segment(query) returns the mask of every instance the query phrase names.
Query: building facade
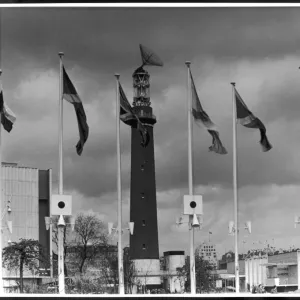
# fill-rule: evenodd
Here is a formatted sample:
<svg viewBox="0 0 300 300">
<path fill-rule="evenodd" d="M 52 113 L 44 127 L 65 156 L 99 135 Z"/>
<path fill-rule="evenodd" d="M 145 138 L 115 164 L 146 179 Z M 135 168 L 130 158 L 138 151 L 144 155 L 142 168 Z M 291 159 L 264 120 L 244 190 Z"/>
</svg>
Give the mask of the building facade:
<svg viewBox="0 0 300 300">
<path fill-rule="evenodd" d="M 51 170 L 40 170 L 36 168 L 23 167 L 13 163 L 2 163 L 2 189 L 3 189 L 1 201 L 2 209 L 1 223 L 2 231 L 2 248 L 8 246 L 10 242 L 18 242 L 21 238 L 38 240 L 43 247 L 46 253 L 50 254 L 52 250 L 51 235 L 50 231 L 46 231 L 44 217 L 50 215 L 51 181 Z M 14 278 L 19 277 L 18 271 L 14 270 L 9 271 L 3 268 L 4 287 L 8 287 L 14 284 Z M 52 274 L 50 269 L 43 270 L 45 266 L 40 266 L 43 271 L 38 274 L 33 274 L 28 270 L 24 270 L 24 278 L 27 279 L 48 277 Z M 12 225 L 12 233 L 8 227 L 8 220 Z"/>
<path fill-rule="evenodd" d="M 290 291 L 297 290 L 300 286 L 300 265 L 300 251 L 294 250 L 296 251 L 285 252 L 279 253 L 278 251 L 274 253 L 258 253 L 253 255 L 249 255 L 246 259 L 246 282 L 249 289 L 260 284 L 264 285 L 267 290 L 272 288 L 277 285 L 277 291 Z"/>
<path fill-rule="evenodd" d="M 199 254 L 202 259 L 205 260 L 209 261 L 210 263 L 216 267 L 217 267 L 218 263 L 216 247 L 216 245 L 210 242 L 204 242 L 198 246 L 196 250 Z"/>
<path fill-rule="evenodd" d="M 178 275 L 178 271 L 177 270 L 178 268 L 182 268 L 185 264 L 185 252 L 183 251 L 167 251 L 169 252 L 164 252 L 163 285 L 165 291 L 169 291 L 171 293 L 180 293 L 184 292 L 185 278 L 181 276 Z"/>
</svg>

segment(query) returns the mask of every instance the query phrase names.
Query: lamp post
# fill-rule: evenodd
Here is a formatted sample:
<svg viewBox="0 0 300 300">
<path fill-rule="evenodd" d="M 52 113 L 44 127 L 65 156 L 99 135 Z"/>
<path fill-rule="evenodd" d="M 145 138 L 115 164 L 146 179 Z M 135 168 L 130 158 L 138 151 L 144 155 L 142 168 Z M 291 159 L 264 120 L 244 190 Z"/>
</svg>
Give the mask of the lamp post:
<svg viewBox="0 0 300 300">
<path fill-rule="evenodd" d="M 54 217 L 45 217 L 45 221 L 46 229 L 49 230 L 51 224 L 55 224 L 56 222 L 58 229 L 58 273 L 59 283 L 58 287 L 59 291 L 59 294 L 65 294 L 65 283 L 64 264 L 64 244 L 63 246 L 64 230 L 65 226 L 70 225 L 72 230 L 73 231 L 74 231 L 75 223 L 75 218 L 71 216 L 69 218 L 69 223 L 66 223 L 63 215 L 60 215 L 58 220 Z"/>
<path fill-rule="evenodd" d="M 196 295 L 196 278 L 195 261 L 194 238 L 194 229 L 197 228 L 201 229 L 203 222 L 203 210 L 202 195 L 184 195 L 183 203 L 184 209 L 183 215 L 188 215 L 189 221 L 184 223 L 181 216 L 176 222 L 177 226 L 179 226 L 182 224 L 187 223 L 189 224 L 190 242 L 190 285 L 191 295 Z"/>
<path fill-rule="evenodd" d="M 236 236 L 239 232 L 241 228 L 236 228 L 236 225 L 234 221 L 229 221 L 229 225 L 228 227 L 229 231 L 229 235 L 231 235 Z M 239 292 L 239 276 L 237 276 L 237 275 L 239 271 L 239 257 L 235 257 L 235 262 L 237 262 L 237 267 L 236 265 L 235 272 L 236 276 L 235 277 L 235 283 L 236 291 Z M 243 228 L 244 229 L 245 229 L 250 235 L 252 230 L 251 227 L 251 221 L 246 221 Z M 235 254 L 236 256 L 236 253 Z"/>
<path fill-rule="evenodd" d="M 125 291 L 124 284 L 124 272 L 123 259 L 117 261 L 122 263 L 121 267 L 120 265 L 118 266 L 119 282 L 119 290 Z M 115 227 L 113 227 L 113 222 L 109 222 L 108 225 L 108 231 L 109 235 L 112 235 L 114 232 L 113 239 L 118 233 L 118 237 L 120 241 L 119 226 Z M 121 229 L 121 234 L 122 236 L 123 232 L 124 229 L 129 231 L 131 235 L 133 235 L 134 229 L 134 222 L 129 222 L 128 224 L 128 228 Z M 121 254 L 121 258 L 123 258 L 123 253 L 118 253 L 119 257 Z M 120 252 L 120 249 L 117 250 Z M 120 286 L 121 285 L 123 286 Z"/>
</svg>

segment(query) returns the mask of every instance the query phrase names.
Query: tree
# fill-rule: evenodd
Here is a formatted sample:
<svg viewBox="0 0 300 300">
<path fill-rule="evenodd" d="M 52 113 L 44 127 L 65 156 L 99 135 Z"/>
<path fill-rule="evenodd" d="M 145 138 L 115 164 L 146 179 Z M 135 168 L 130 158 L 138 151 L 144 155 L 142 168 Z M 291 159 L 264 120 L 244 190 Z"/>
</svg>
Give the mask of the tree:
<svg viewBox="0 0 300 300">
<path fill-rule="evenodd" d="M 196 283 L 196 287 L 200 292 L 201 293 L 208 293 L 209 291 L 213 286 L 213 282 L 211 279 L 211 272 L 214 268 L 213 264 L 207 260 L 205 260 L 200 256 L 198 252 L 196 252 L 195 255 L 195 261 Z M 185 260 L 185 265 L 182 267 L 177 269 L 178 276 L 181 276 L 186 278 L 185 287 L 186 290 L 190 290 L 190 263 L 189 256 L 187 256 Z"/>
<path fill-rule="evenodd" d="M 87 261 L 92 261 L 97 255 L 102 248 L 101 246 L 106 246 L 108 243 L 108 238 L 105 232 L 105 227 L 103 223 L 96 214 L 92 213 L 81 213 L 77 215 L 75 222 L 75 230 L 73 238 L 71 242 L 73 250 L 76 255 L 77 259 L 78 269 L 81 274 L 83 273 L 84 267 Z"/>
<path fill-rule="evenodd" d="M 13 242 L 8 246 L 3 249 L 2 255 L 3 263 L 2 261 L 3 266 L 8 270 L 16 270 L 19 272 L 20 280 L 20 292 L 23 293 L 24 286 L 23 283 L 23 279 L 24 267 L 26 267 L 33 273 L 38 273 L 39 269 L 39 264 L 44 263 L 45 265 L 50 263 L 49 258 L 45 254 L 43 250 L 43 246 L 36 240 L 30 239 L 20 239 L 20 242 Z"/>
</svg>

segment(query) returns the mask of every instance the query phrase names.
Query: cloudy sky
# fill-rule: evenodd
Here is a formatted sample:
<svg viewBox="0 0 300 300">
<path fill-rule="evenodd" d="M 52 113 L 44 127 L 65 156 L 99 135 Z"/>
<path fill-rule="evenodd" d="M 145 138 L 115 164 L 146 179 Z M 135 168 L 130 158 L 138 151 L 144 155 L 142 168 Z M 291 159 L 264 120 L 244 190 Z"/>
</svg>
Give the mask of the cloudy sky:
<svg viewBox="0 0 300 300">
<path fill-rule="evenodd" d="M 4 99 L 18 117 L 12 132 L 3 134 L 3 160 L 41 169 L 53 169 L 54 192 L 57 193 L 58 147 L 58 98 L 59 50 L 65 53 L 64 64 L 83 102 L 90 128 L 90 135 L 81 157 L 77 156 L 75 146 L 78 140 L 78 129 L 73 107 L 68 102 L 64 103 L 64 176 L 65 192 L 73 195 L 74 212 L 90 210 L 99 213 L 105 222 L 117 221 L 115 95 L 115 72 L 121 73 L 121 82 L 128 98 L 132 99 L 132 73 L 141 61 L 138 45 L 142 43 L 155 51 L 164 62 L 164 68 L 148 67 L 151 77 L 151 103 L 158 121 L 154 128 L 155 140 L 156 175 L 160 253 L 170 250 L 189 250 L 189 237 L 187 227 L 176 228 L 175 221 L 183 212 L 183 195 L 188 193 L 187 152 L 186 71 L 185 61 L 190 59 L 194 78 L 203 107 L 218 126 L 221 138 L 228 151 L 224 156 L 207 152 L 211 142 L 210 134 L 194 125 L 194 181 L 196 193 L 202 194 L 204 201 L 204 229 L 195 233 L 196 245 L 208 239 L 208 230 L 213 232 L 211 239 L 217 244 L 220 253 L 233 248 L 233 237 L 227 234 L 228 221 L 233 219 L 232 158 L 232 92 L 230 82 L 235 81 L 237 89 L 252 112 L 264 122 L 273 149 L 268 153 L 261 152 L 259 131 L 238 126 L 238 158 L 239 216 L 241 223 L 251 219 L 253 231 L 249 236 L 241 229 L 240 247 L 246 249 L 260 246 L 255 243 L 268 241 L 278 247 L 300 246 L 299 229 L 294 229 L 294 215 L 300 212 L 300 153 L 300 70 L 300 8 L 97 8 L 2 8 L 1 41 L 1 62 Z M 124 227 L 129 219 L 130 152 L 130 128 L 121 123 L 123 210 Z M 128 245 L 128 235 L 124 235 L 123 243 Z"/>
</svg>

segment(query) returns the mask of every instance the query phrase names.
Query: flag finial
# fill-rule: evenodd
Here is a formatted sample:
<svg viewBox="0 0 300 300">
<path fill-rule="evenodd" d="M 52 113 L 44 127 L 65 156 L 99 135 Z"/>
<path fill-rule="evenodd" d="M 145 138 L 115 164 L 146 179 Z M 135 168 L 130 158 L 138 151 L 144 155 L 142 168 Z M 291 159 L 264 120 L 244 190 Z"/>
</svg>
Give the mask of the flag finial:
<svg viewBox="0 0 300 300">
<path fill-rule="evenodd" d="M 231 82 L 231 86 L 232 84 L 235 88 L 236 83 L 235 82 Z"/>
<path fill-rule="evenodd" d="M 58 54 L 61 59 L 64 55 L 64 52 L 59 52 Z"/>
<path fill-rule="evenodd" d="M 191 62 L 190 61 L 186 61 L 185 63 L 188 68 L 190 67 Z"/>
<path fill-rule="evenodd" d="M 118 81 L 120 77 L 120 74 L 116 73 L 115 73 L 114 77 L 115 76 Z"/>
</svg>

